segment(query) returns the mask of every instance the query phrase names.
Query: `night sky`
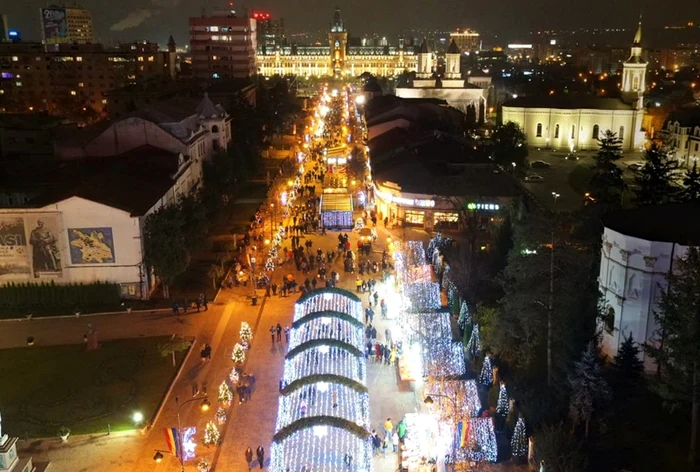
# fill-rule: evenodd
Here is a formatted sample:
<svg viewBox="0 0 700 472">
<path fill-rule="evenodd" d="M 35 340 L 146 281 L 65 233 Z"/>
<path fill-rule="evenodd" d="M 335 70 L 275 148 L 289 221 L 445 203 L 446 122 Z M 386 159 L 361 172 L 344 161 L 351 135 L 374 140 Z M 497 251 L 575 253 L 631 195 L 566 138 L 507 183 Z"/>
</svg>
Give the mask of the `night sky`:
<svg viewBox="0 0 700 472">
<path fill-rule="evenodd" d="M 503 0 L 497 1 L 469 0 L 260 0 L 254 3 L 236 3 L 238 9 L 243 6 L 269 12 L 273 18 L 284 17 L 288 32 L 325 29 L 332 18 L 334 6 L 338 5 L 341 9 L 346 26 L 353 37 L 375 32 L 384 35 L 395 35 L 406 30 L 424 28 L 447 30 L 459 27 L 467 27 L 499 34 L 507 41 L 527 38 L 529 30 L 567 28 L 634 28 L 640 12 L 644 13 L 644 25 L 650 27 L 660 27 L 667 24 L 683 24 L 689 21 L 700 22 L 700 0 L 676 0 L 670 7 L 651 0 Z M 105 42 L 144 39 L 164 43 L 171 30 L 178 44 L 188 43 L 187 17 L 201 15 L 202 8 L 209 12 L 229 2 L 218 0 L 81 0 L 82 5 L 92 11 L 97 41 Z M 10 27 L 19 29 L 26 40 L 40 39 L 39 20 L 39 7 L 47 4 L 46 0 L 8 0 L 1 3 L 0 12 L 8 14 Z"/>
</svg>

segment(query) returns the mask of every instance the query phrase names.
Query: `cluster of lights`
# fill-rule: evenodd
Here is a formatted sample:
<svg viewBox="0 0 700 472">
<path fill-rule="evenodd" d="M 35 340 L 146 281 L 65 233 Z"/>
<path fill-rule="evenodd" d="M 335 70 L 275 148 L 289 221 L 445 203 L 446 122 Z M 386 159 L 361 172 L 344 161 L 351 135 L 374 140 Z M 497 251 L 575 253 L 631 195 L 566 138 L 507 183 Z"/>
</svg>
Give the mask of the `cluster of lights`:
<svg viewBox="0 0 700 472">
<path fill-rule="evenodd" d="M 229 381 L 230 381 L 232 385 L 236 385 L 239 381 L 239 374 L 236 368 L 234 366 L 231 371 L 229 375 Z"/>
<path fill-rule="evenodd" d="M 326 346 L 318 346 L 303 351 L 292 358 L 285 360 L 284 381 L 288 384 L 296 380 L 313 375 L 328 374 L 341 376 L 364 383 L 366 379 L 366 367 L 364 357 L 358 357 L 342 348 Z"/>
<path fill-rule="evenodd" d="M 527 456 L 529 447 L 525 422 L 523 418 L 519 417 L 516 423 L 511 440 L 511 454 L 515 457 L 523 457 Z"/>
<path fill-rule="evenodd" d="M 480 331 L 479 324 L 475 324 L 472 329 L 471 335 L 466 347 L 466 352 L 470 355 L 472 359 L 478 357 L 482 349 L 482 345 L 480 335 Z"/>
<path fill-rule="evenodd" d="M 375 189 L 375 195 L 384 202 L 388 204 L 394 203 L 405 206 L 413 207 L 430 208 L 435 207 L 435 200 L 429 199 L 420 199 L 406 198 L 398 196 L 393 195 L 387 192 L 385 192 Z"/>
<path fill-rule="evenodd" d="M 509 413 L 509 400 L 507 391 L 505 383 L 501 382 L 499 390 L 499 394 L 497 403 L 496 412 L 499 415 L 503 417 L 507 417 Z"/>
<path fill-rule="evenodd" d="M 234 363 L 238 364 L 242 364 L 245 360 L 245 349 L 243 345 L 239 343 L 236 343 L 232 351 L 232 359 Z"/>
<path fill-rule="evenodd" d="M 318 293 L 295 305 L 294 321 L 297 321 L 308 314 L 323 311 L 334 311 L 350 315 L 359 321 L 363 321 L 362 305 L 360 301 L 355 301 L 344 295 L 339 293 L 320 291 L 323 293 Z"/>
<path fill-rule="evenodd" d="M 226 422 L 227 418 L 226 409 L 221 406 L 219 406 L 217 410 L 215 415 L 215 419 L 218 425 L 222 425 Z"/>
<path fill-rule="evenodd" d="M 440 288 L 438 283 L 430 282 L 428 283 L 414 283 L 406 284 L 404 288 L 404 293 L 412 309 L 412 310 L 421 311 L 432 310 L 440 308 L 441 302 Z"/>
<path fill-rule="evenodd" d="M 464 356 L 463 347 L 460 342 L 453 342 L 444 338 L 439 338 L 431 341 L 425 344 L 423 354 L 425 372 L 439 372 L 441 376 L 447 377 L 464 375 L 466 372 L 466 366 Z"/>
<path fill-rule="evenodd" d="M 479 376 L 479 382 L 483 385 L 487 387 L 491 386 L 493 382 L 493 368 L 491 358 L 487 355 L 484 359 L 481 372 Z"/>
<path fill-rule="evenodd" d="M 470 418 L 470 440 L 468 444 L 467 456 L 472 460 L 477 461 L 483 461 L 496 462 L 497 458 L 497 445 L 493 422 L 491 418 Z"/>
<path fill-rule="evenodd" d="M 355 390 L 347 386 L 339 384 L 331 384 L 327 382 L 318 382 L 314 384 L 303 386 L 280 398 L 277 422 L 277 430 L 282 428 L 304 417 L 325 416 L 331 416 L 346 419 L 369 430 L 369 395 Z"/>
<path fill-rule="evenodd" d="M 422 242 L 418 241 L 406 241 L 407 264 L 416 266 L 419 265 L 424 265 L 426 261 L 426 256 L 424 248 Z"/>
<path fill-rule="evenodd" d="M 183 461 L 187 461 L 193 459 L 195 456 L 195 452 L 197 444 L 194 441 L 194 437 L 197 431 L 197 427 L 188 427 L 182 429 L 182 447 Z"/>
<path fill-rule="evenodd" d="M 230 404 L 233 399 L 233 394 L 226 381 L 222 381 L 219 387 L 219 394 L 218 399 L 219 403 L 226 405 Z"/>
<path fill-rule="evenodd" d="M 221 440 L 220 433 L 216 424 L 214 421 L 210 421 L 206 424 L 204 433 L 203 444 L 208 446 L 211 445 L 218 446 Z"/>
<path fill-rule="evenodd" d="M 244 321 L 241 323 L 241 327 L 239 333 L 240 338 L 244 343 L 248 343 L 252 340 L 253 334 L 252 328 L 250 326 L 247 322 Z"/>
<path fill-rule="evenodd" d="M 289 349 L 291 350 L 304 343 L 312 340 L 333 338 L 342 340 L 352 345 L 362 351 L 364 348 L 364 334 L 362 328 L 344 320 L 330 316 L 326 316 L 321 318 L 315 318 L 304 323 L 290 333 Z"/>
<path fill-rule="evenodd" d="M 458 322 L 459 327 L 463 330 L 470 325 L 472 321 L 466 301 L 462 301 L 462 303 L 460 307 L 460 311 L 459 315 Z"/>
</svg>

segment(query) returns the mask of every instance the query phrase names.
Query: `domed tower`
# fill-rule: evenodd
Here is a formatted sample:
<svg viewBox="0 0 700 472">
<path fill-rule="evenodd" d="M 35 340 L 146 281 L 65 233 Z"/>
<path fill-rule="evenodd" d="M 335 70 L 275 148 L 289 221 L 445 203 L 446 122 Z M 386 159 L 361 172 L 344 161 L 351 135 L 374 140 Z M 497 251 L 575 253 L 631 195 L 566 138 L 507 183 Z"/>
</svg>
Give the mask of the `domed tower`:
<svg viewBox="0 0 700 472">
<path fill-rule="evenodd" d="M 643 95 L 646 89 L 646 83 L 645 79 L 647 66 L 647 62 L 642 58 L 642 48 L 641 44 L 642 38 L 642 25 L 640 20 L 633 42 L 631 50 L 631 54 L 627 61 L 623 64 L 623 74 L 621 90 L 622 99 L 626 102 L 635 105 L 637 109 L 643 108 Z"/>
</svg>

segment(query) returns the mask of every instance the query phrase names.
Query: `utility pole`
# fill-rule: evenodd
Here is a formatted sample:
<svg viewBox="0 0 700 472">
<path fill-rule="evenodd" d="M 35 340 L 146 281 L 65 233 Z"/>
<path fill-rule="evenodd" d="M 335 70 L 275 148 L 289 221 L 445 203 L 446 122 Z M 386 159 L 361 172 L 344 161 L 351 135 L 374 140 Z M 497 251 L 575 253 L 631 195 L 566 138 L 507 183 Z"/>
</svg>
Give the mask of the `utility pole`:
<svg viewBox="0 0 700 472">
<path fill-rule="evenodd" d="M 547 315 L 547 384 L 551 387 L 553 383 L 552 366 L 552 321 L 554 294 L 554 262 L 555 240 L 554 236 L 555 232 L 554 223 L 553 223 L 551 231 L 550 271 L 549 297 Z M 554 210 L 556 213 L 556 204 L 557 200 L 561 195 L 552 191 L 552 195 L 554 199 Z"/>
</svg>

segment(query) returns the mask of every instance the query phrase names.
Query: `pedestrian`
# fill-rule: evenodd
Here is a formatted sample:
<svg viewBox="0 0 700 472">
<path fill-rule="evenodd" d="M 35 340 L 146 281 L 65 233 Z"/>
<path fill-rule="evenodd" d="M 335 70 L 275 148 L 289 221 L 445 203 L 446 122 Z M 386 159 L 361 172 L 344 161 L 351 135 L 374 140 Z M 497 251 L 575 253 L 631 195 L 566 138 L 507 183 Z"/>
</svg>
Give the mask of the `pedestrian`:
<svg viewBox="0 0 700 472">
<path fill-rule="evenodd" d="M 173 310 L 173 314 L 178 315 L 179 313 L 179 304 L 178 306 L 177 302 L 173 302 L 172 309 Z"/>
<path fill-rule="evenodd" d="M 259 464 L 259 468 L 263 470 L 264 464 L 264 456 L 265 452 L 263 447 L 261 445 L 257 448 L 256 453 L 256 454 Z"/>
<path fill-rule="evenodd" d="M 386 452 L 387 452 L 389 436 L 385 436 L 382 441 L 381 445 L 382 449 L 382 456 L 385 457 L 386 457 Z"/>
<path fill-rule="evenodd" d="M 271 335 L 271 340 L 274 345 L 275 339 L 276 330 L 274 326 L 271 326 L 269 331 Z"/>
<path fill-rule="evenodd" d="M 186 314 L 187 314 L 188 310 L 188 302 L 186 298 L 184 301 L 183 299 L 183 313 Z"/>
<path fill-rule="evenodd" d="M 276 328 L 277 342 L 281 342 L 282 326 L 278 323 L 276 326 Z"/>
<path fill-rule="evenodd" d="M 197 311 L 198 313 L 200 312 L 201 304 L 200 300 L 198 297 L 195 302 L 196 304 Z"/>
<path fill-rule="evenodd" d="M 206 297 L 202 292 L 200 295 L 201 304 L 203 305 L 205 311 L 208 311 L 208 302 Z"/>
<path fill-rule="evenodd" d="M 392 441 L 393 451 L 395 453 L 399 452 L 398 451 L 399 437 L 397 432 L 395 431 L 394 431 L 391 437 Z"/>
<path fill-rule="evenodd" d="M 377 455 L 381 447 L 381 439 L 378 433 L 374 430 L 373 429 L 372 436 L 372 442 L 374 455 Z"/>
<path fill-rule="evenodd" d="M 405 418 L 402 418 L 402 419 L 397 426 L 397 431 L 399 438 L 400 442 L 403 443 L 405 435 L 406 435 L 406 427 Z"/>
<path fill-rule="evenodd" d="M 249 472 L 251 469 L 253 458 L 253 452 L 249 445 L 245 451 L 245 457 Z"/>
<path fill-rule="evenodd" d="M 277 288 L 278 288 L 277 284 L 273 282 L 271 285 L 272 292 L 273 296 L 276 295 L 277 295 Z"/>
<path fill-rule="evenodd" d="M 388 437 L 391 437 L 393 430 L 393 424 L 390 417 L 388 417 L 383 426 L 384 426 L 385 432 Z"/>
<path fill-rule="evenodd" d="M 290 328 L 287 324 L 284 329 L 285 337 L 286 344 L 289 344 L 290 336 Z"/>
</svg>

